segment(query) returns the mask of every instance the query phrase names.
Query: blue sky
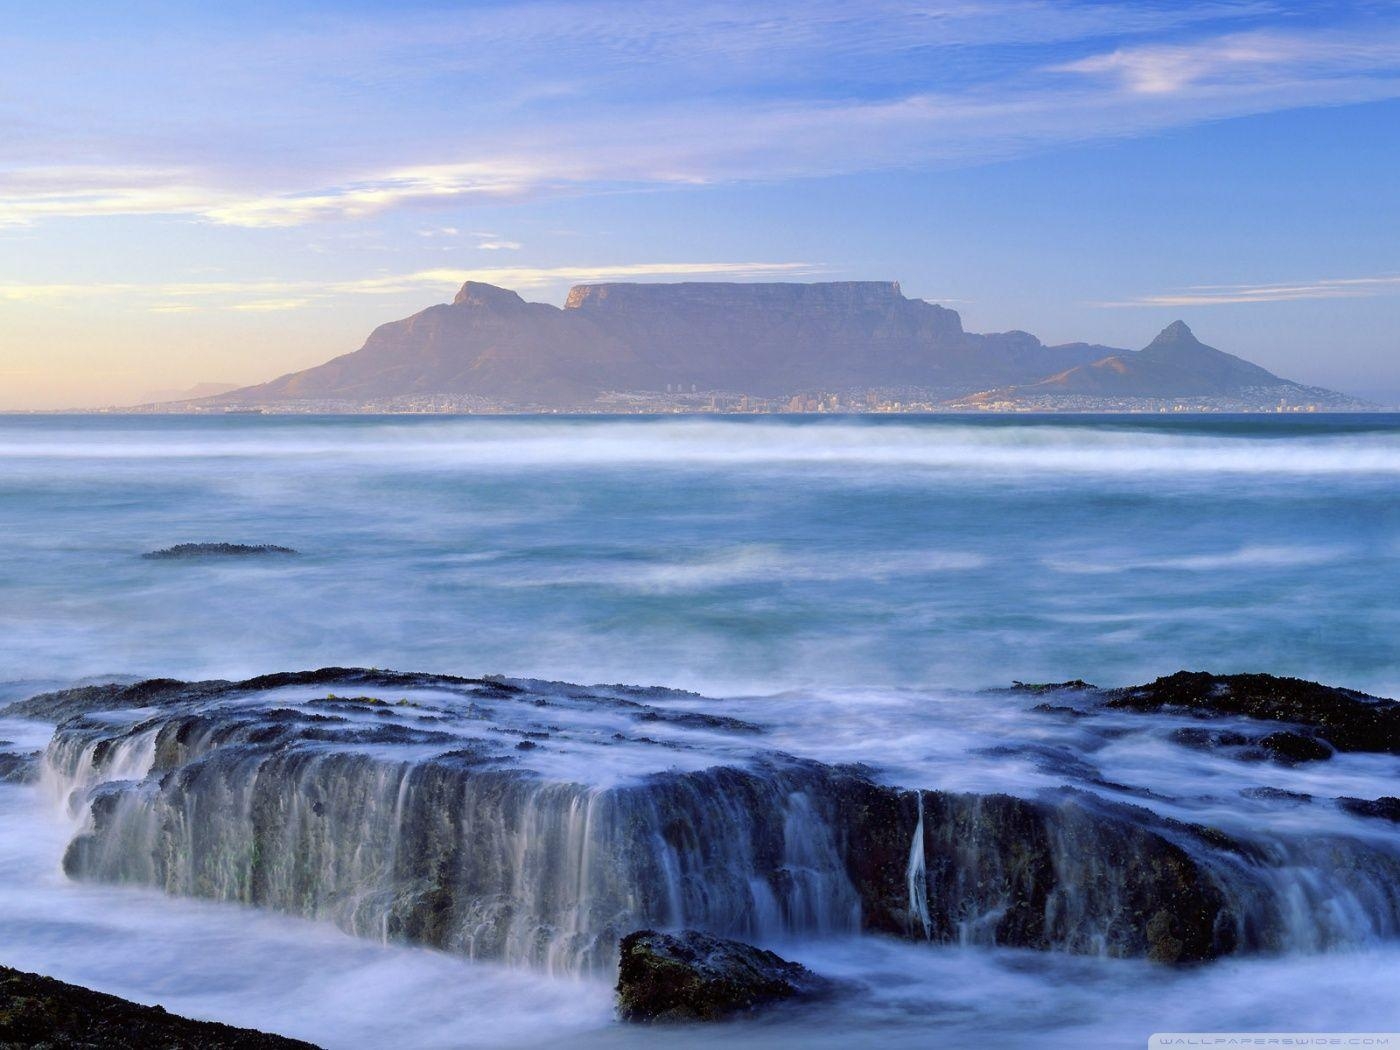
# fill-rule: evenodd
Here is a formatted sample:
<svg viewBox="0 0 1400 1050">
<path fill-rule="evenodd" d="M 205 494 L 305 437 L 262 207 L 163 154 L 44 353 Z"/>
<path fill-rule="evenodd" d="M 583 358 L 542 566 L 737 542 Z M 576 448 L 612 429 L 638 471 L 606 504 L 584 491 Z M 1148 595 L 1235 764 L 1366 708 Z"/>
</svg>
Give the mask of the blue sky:
<svg viewBox="0 0 1400 1050">
<path fill-rule="evenodd" d="M 1400 4 L 1384 3 L 809 0 L 803 3 L 357 3 L 49 5 L 5 2 L 0 51 L 0 409 L 112 403 L 203 381 L 254 382 L 356 348 L 373 325 L 446 299 L 467 276 L 515 287 L 528 297 L 559 303 L 571 282 L 599 279 L 900 279 L 907 293 L 955 306 L 971 330 L 1029 329 L 1048 341 L 1082 339 L 1136 348 L 1178 316 L 1204 339 L 1293 378 L 1400 401 Z"/>
</svg>

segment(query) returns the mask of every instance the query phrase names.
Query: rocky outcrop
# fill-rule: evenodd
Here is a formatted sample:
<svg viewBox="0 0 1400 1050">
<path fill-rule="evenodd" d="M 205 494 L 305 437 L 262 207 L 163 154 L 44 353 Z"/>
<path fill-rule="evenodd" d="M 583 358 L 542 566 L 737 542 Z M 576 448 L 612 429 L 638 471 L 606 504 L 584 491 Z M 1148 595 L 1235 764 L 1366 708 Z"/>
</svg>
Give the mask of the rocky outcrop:
<svg viewBox="0 0 1400 1050">
<path fill-rule="evenodd" d="M 317 1050 L 311 1043 L 218 1023 L 195 1020 L 170 1014 L 159 1006 L 146 1006 L 51 978 L 0 966 L 0 1047 L 58 1048 L 65 1047 L 92 1050 L 300 1050 Z"/>
<path fill-rule="evenodd" d="M 716 1021 L 787 1001 L 813 998 L 831 993 L 833 985 L 798 963 L 790 962 L 772 952 L 742 943 L 691 930 L 674 935 L 647 930 L 629 933 L 621 941 L 616 997 L 618 1018 L 628 1022 Z"/>
<path fill-rule="evenodd" d="M 1356 815 L 1385 820 L 1395 823 L 1400 823 L 1400 797 L 1384 796 L 1374 800 L 1349 797 L 1338 798 L 1337 803 L 1345 810 Z"/>
<path fill-rule="evenodd" d="M 50 782 L 65 784 L 77 812 L 88 817 L 63 861 L 72 877 L 152 885 L 176 893 L 245 903 L 333 921 L 351 932 L 565 971 L 608 968 L 628 930 L 690 928 L 751 941 L 803 934 L 885 933 L 917 941 L 1006 946 L 1190 962 L 1234 952 L 1346 942 L 1325 902 L 1344 894 L 1365 919 L 1364 937 L 1400 931 L 1400 855 L 1383 844 L 1329 835 L 1246 841 L 1096 794 L 1097 772 L 1083 760 L 1063 767 L 1067 787 L 1030 796 L 902 789 L 869 767 L 825 765 L 772 750 L 762 724 L 703 711 L 694 696 L 646 690 L 330 668 L 234 682 L 155 681 L 56 692 L 11 705 L 6 714 L 62 720 L 45 755 Z M 1106 696 L 1083 688 L 1074 702 L 1103 705 Z"/>
<path fill-rule="evenodd" d="M 1141 686 L 1105 692 L 1107 707 L 1145 712 L 1182 709 L 1202 717 L 1229 715 L 1304 727 L 1287 737 L 1275 733 L 1264 746 L 1293 758 L 1326 758 L 1330 750 L 1315 743 L 1321 741 L 1338 751 L 1400 754 L 1400 702 L 1298 679 L 1261 674 L 1218 675 L 1182 671 Z"/>
<path fill-rule="evenodd" d="M 153 560 L 188 560 L 210 558 L 228 558 L 271 557 L 295 555 L 299 552 L 287 547 L 274 545 L 250 545 L 220 542 L 202 542 L 198 543 L 184 543 L 145 553 L 141 557 Z"/>
</svg>

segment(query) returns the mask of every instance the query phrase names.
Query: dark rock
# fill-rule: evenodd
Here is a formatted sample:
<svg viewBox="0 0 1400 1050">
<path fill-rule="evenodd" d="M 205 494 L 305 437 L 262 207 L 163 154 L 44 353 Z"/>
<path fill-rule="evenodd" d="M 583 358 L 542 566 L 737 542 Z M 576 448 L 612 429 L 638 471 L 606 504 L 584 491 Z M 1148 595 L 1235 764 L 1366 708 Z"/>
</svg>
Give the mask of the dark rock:
<svg viewBox="0 0 1400 1050">
<path fill-rule="evenodd" d="M 1242 733 L 1230 730 L 1221 731 L 1203 727 L 1184 727 L 1171 732 L 1170 739 L 1174 742 L 1183 746 L 1199 750 L 1213 750 L 1219 748 L 1234 748 L 1247 746 L 1252 743 L 1252 738 Z"/>
<path fill-rule="evenodd" d="M 1034 695 L 1063 693 L 1068 692 L 1089 692 L 1096 691 L 1097 687 L 1080 679 L 1076 679 L 1057 683 L 1027 683 L 1016 680 L 1009 691 L 1027 693 Z"/>
<path fill-rule="evenodd" d="M 1379 799 L 1371 800 L 1349 797 L 1342 797 L 1337 799 L 1338 804 L 1344 809 L 1356 815 L 1387 820 L 1400 823 L 1400 798 L 1392 796 L 1384 796 Z"/>
<path fill-rule="evenodd" d="M 43 752 L 20 753 L 5 751 L 0 753 L 0 782 L 17 783 L 28 783 L 37 779 L 39 774 L 39 760 Z"/>
<path fill-rule="evenodd" d="M 801 965 L 784 959 L 770 951 L 692 930 L 673 935 L 645 930 L 628 934 L 621 940 L 617 1002 L 618 1017 L 627 1022 L 715 1021 L 788 1000 L 810 998 L 829 993 L 833 985 Z"/>
<path fill-rule="evenodd" d="M 170 1014 L 158 1006 L 144 1006 L 113 996 L 31 973 L 0 966 L 0 1047 L 72 1047 L 87 1050 L 317 1050 L 311 1043 L 213 1022 L 194 1020 Z"/>
<path fill-rule="evenodd" d="M 1253 788 L 1243 789 L 1240 793 L 1243 797 L 1271 801 L 1286 802 L 1296 804 L 1307 804 L 1313 802 L 1313 796 L 1309 794 L 1264 786 Z"/>
<path fill-rule="evenodd" d="M 687 728 L 703 729 L 746 734 L 759 734 L 764 732 L 764 728 L 754 723 L 733 717 L 696 712 L 670 711 L 651 708 L 636 716 L 637 720 L 643 722 L 662 722 Z"/>
<path fill-rule="evenodd" d="M 1042 703 L 1034 706 L 1031 710 L 1040 713 L 1056 715 L 1068 718 L 1081 718 L 1089 716 L 1089 712 L 1063 705 L 1055 705 L 1047 703 Z"/>
<path fill-rule="evenodd" d="M 646 705 L 585 689 L 502 692 L 500 682 L 355 669 L 322 669 L 240 682 L 150 682 L 58 693 L 24 702 L 31 717 L 62 717 L 45 761 L 78 784 L 106 781 L 85 792 L 91 818 L 70 844 L 63 863 L 70 877 L 156 886 L 172 893 L 234 901 L 337 922 L 349 931 L 529 965 L 564 959 L 581 969 L 612 967 L 622 932 L 671 924 L 751 937 L 756 915 L 775 916 L 769 933 L 885 933 L 909 939 L 1190 962 L 1239 951 L 1282 951 L 1298 911 L 1271 872 L 1310 858 L 1320 894 L 1355 893 L 1382 929 L 1400 925 L 1400 859 L 1389 846 L 1343 835 L 1292 836 L 1281 851 L 1254 835 L 1233 836 L 1068 788 L 1035 797 L 909 790 L 883 783 L 879 771 L 857 765 L 827 766 L 731 739 L 706 765 L 677 765 L 654 749 L 693 747 L 674 726 L 665 742 L 616 735 L 616 714 L 645 714 Z M 618 784 L 560 779 L 528 744 L 547 739 L 551 753 L 581 741 L 654 751 L 655 771 Z M 413 686 L 445 695 L 420 699 L 432 719 L 407 710 L 389 722 L 367 717 L 385 706 L 347 698 L 330 715 L 306 696 L 374 697 L 378 686 L 390 698 Z M 1024 748 L 1032 760 L 1079 782 L 1098 774 L 1060 747 Z M 155 748 L 149 775 L 133 781 L 118 762 L 135 745 Z M 123 698 L 140 711 L 129 719 L 72 716 L 82 698 L 107 711 Z M 296 686 L 293 696 L 252 699 L 250 692 Z"/>
<path fill-rule="evenodd" d="M 231 557 L 235 558 L 296 555 L 298 552 L 290 548 L 274 545 L 249 545 L 218 542 L 214 543 L 203 542 L 201 543 L 184 543 L 146 553 L 141 557 L 153 560 L 172 560 Z"/>
<path fill-rule="evenodd" d="M 1220 675 L 1183 671 L 1142 686 L 1108 691 L 1107 707 L 1146 712 L 1183 708 L 1205 716 L 1230 715 L 1310 727 L 1314 736 L 1338 750 L 1400 754 L 1400 702 L 1298 679 L 1261 674 Z"/>
<path fill-rule="evenodd" d="M 1315 738 L 1291 731 L 1279 731 L 1261 738 L 1258 743 L 1265 750 L 1277 761 L 1284 764 L 1293 764 L 1330 759 L 1333 754 L 1332 749 Z"/>
</svg>

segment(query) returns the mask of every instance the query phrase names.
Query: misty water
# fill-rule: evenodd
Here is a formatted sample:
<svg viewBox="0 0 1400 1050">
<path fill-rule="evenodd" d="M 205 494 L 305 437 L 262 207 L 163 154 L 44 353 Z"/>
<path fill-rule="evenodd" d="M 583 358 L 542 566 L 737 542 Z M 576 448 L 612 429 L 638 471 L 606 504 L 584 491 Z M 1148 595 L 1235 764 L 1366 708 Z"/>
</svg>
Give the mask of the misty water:
<svg viewBox="0 0 1400 1050">
<path fill-rule="evenodd" d="M 1341 834 L 1400 852 L 1395 826 L 1325 805 L 1297 806 L 1243 794 L 1265 786 L 1329 798 L 1393 796 L 1400 765 L 1392 756 L 1347 754 L 1308 768 L 1242 763 L 1169 745 L 1170 719 L 1084 727 L 1035 715 L 1028 701 L 978 692 L 1023 680 L 1131 684 L 1184 668 L 1292 675 L 1400 696 L 1400 418 L 1383 416 L 1206 418 L 458 419 L 246 417 L 0 417 L 0 514 L 9 554 L 0 564 L 0 700 L 83 680 L 123 676 L 232 677 L 328 665 L 672 686 L 705 694 L 671 704 L 755 720 L 784 752 L 826 762 L 868 762 L 899 786 L 1036 795 L 1067 780 L 1036 757 L 1050 748 L 1086 751 L 1107 780 L 1143 790 L 1159 814 L 1248 834 Z M 650 1035 L 613 1025 L 606 975 L 555 974 L 353 938 L 325 924 L 63 877 L 59 863 L 74 820 L 44 787 L 0 785 L 0 919 L 6 962 L 200 1016 L 283 1032 L 333 1046 L 641 1045 Z M 726 1027 L 736 1045 L 881 1045 L 1133 1046 L 1157 1030 L 1399 1028 L 1400 943 L 1382 915 L 1326 912 L 1332 901 L 1304 899 L 1286 951 L 1183 970 L 1069 954 L 912 945 L 871 937 L 771 938 L 771 946 L 861 990 L 834 1003 Z M 295 559 L 145 561 L 142 552 L 199 540 L 288 545 Z M 548 774 L 597 784 L 641 776 L 650 760 L 617 751 L 578 754 Z M 51 726 L 7 721 L 0 733 L 16 750 L 43 747 Z M 734 742 L 715 738 L 702 760 L 731 759 Z M 668 1033 L 667 1040 L 705 1046 L 712 1032 Z"/>
</svg>

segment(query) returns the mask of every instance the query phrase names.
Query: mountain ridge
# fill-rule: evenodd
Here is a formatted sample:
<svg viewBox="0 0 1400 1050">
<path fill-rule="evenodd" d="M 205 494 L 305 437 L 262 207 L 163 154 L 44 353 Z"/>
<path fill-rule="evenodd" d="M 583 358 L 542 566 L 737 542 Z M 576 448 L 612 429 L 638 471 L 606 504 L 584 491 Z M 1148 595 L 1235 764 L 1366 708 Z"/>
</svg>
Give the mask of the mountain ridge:
<svg viewBox="0 0 1400 1050">
<path fill-rule="evenodd" d="M 904 295 L 897 281 L 786 283 L 681 282 L 666 284 L 605 282 L 575 285 L 561 307 L 528 301 L 513 290 L 468 280 L 451 301 L 376 327 L 359 350 L 264 383 L 205 399 L 212 406 L 324 401 L 373 402 L 396 398 L 459 397 L 508 408 L 585 408 L 613 392 L 708 391 L 773 399 L 808 391 L 852 392 L 878 389 L 920 391 L 944 401 L 978 404 L 1017 398 L 1235 396 L 1246 390 L 1314 391 L 1196 340 L 1184 322 L 1174 322 L 1140 352 L 1081 342 L 1049 347 L 1028 332 L 969 333 L 956 310 Z"/>
</svg>

